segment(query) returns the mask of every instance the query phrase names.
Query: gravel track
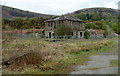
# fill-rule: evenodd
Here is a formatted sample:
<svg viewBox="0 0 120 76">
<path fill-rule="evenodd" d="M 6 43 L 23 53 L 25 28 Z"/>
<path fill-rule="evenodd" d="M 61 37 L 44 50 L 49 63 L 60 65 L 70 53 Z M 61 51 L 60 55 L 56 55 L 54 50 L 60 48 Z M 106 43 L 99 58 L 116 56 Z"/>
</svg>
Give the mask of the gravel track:
<svg viewBox="0 0 120 76">
<path fill-rule="evenodd" d="M 76 69 L 75 70 L 69 74 L 118 74 L 118 67 L 111 67 L 111 62 L 110 64 L 111 60 L 118 60 L 118 53 L 119 52 L 115 51 L 111 53 L 102 53 L 98 55 L 92 56 L 89 57 L 90 61 L 87 62 L 87 65 L 83 66 L 84 65 L 78 65 L 72 68 Z"/>
</svg>

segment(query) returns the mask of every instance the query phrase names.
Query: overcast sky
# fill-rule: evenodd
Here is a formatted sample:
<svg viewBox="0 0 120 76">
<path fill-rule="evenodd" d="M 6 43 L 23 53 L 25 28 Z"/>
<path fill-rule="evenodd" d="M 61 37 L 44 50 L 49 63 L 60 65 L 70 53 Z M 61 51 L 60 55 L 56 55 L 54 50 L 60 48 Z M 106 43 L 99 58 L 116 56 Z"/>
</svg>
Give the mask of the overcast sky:
<svg viewBox="0 0 120 76">
<path fill-rule="evenodd" d="M 0 0 L 0 4 L 9 6 L 21 9 L 30 11 L 39 13 L 50 14 L 59 15 L 64 14 L 75 11 L 81 9 L 85 8 L 98 7 L 102 7 L 113 8 L 117 9 L 118 7 L 118 1 L 120 0 Z"/>
</svg>

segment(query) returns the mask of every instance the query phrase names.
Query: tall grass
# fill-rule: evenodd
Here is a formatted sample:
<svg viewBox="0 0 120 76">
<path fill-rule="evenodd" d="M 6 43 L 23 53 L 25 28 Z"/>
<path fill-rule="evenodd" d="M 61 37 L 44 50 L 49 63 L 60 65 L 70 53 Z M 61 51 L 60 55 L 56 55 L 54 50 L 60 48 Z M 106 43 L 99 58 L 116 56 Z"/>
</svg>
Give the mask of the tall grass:
<svg viewBox="0 0 120 76">
<path fill-rule="evenodd" d="M 27 39 L 16 39 L 9 42 L 9 44 L 3 44 L 4 48 L 3 49 L 3 60 L 6 61 L 11 61 L 10 65 L 5 69 L 13 69 L 14 67 L 14 71 L 10 72 L 12 73 L 17 71 L 17 73 L 37 73 L 41 74 L 58 73 L 67 73 L 68 71 L 65 72 L 65 71 L 67 67 L 72 65 L 79 64 L 83 65 L 88 60 L 87 57 L 94 54 L 98 53 L 103 52 L 109 48 L 113 48 L 115 45 L 115 40 L 117 39 L 112 39 L 94 40 L 87 40 L 70 42 L 64 41 L 65 42 L 60 42 L 54 43 L 56 42 L 51 42 L 43 41 L 46 39 L 41 39 L 37 38 L 33 39 L 29 38 Z M 22 68 L 22 70 L 20 71 L 18 70 Z"/>
</svg>

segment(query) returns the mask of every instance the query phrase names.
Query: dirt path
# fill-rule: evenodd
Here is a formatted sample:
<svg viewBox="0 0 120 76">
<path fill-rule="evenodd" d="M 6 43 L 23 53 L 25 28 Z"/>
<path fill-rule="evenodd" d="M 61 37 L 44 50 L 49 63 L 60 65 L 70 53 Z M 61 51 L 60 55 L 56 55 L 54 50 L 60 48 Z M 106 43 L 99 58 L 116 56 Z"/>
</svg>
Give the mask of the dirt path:
<svg viewBox="0 0 120 76">
<path fill-rule="evenodd" d="M 111 53 L 103 53 L 99 55 L 94 56 L 90 56 L 89 59 L 91 60 L 86 63 L 88 64 L 84 66 L 78 65 L 74 67 L 76 69 L 74 71 L 69 74 L 117 74 L 118 72 L 118 67 L 112 67 L 111 64 L 111 60 L 118 60 L 118 56 L 117 53 L 118 55 L 117 51 L 115 51 Z"/>
</svg>

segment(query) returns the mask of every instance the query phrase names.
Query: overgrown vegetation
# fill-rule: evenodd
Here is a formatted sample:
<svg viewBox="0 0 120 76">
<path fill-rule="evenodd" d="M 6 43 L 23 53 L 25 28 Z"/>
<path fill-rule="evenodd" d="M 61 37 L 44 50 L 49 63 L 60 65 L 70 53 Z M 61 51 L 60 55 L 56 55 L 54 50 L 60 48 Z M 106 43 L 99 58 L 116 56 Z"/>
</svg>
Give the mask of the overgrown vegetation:
<svg viewBox="0 0 120 76">
<path fill-rule="evenodd" d="M 91 29 L 100 30 L 98 29 L 104 30 L 104 31 L 103 35 L 106 36 L 111 34 L 114 33 L 114 32 L 108 24 L 110 22 L 102 21 L 91 21 L 93 22 L 89 22 L 85 23 L 85 29 Z M 85 31 L 85 36 L 86 34 L 87 33 L 88 34 L 87 31 Z M 87 35 L 87 36 L 88 36 L 89 35 Z"/>
<path fill-rule="evenodd" d="M 45 26 L 44 21 L 48 18 L 26 18 L 16 17 L 18 18 L 10 19 L 12 20 L 5 18 L 3 20 L 3 29 L 26 29 L 37 28 L 41 29 L 39 28 L 44 28 L 44 24 Z"/>
<path fill-rule="evenodd" d="M 86 30 L 85 29 L 85 34 L 84 34 L 87 39 L 89 38 L 90 34 L 90 32 Z"/>
<path fill-rule="evenodd" d="M 88 12 L 90 13 L 84 12 L 80 13 L 75 14 L 75 16 L 83 20 L 88 20 L 97 21 L 101 21 L 108 20 L 106 21 L 112 20 L 116 20 L 117 18 L 117 16 L 116 16 L 111 15 L 110 17 L 109 13 L 105 12 L 107 13 L 94 12 L 90 12 L 92 13 Z"/>
<path fill-rule="evenodd" d="M 71 71 L 69 66 L 75 65 L 77 64 L 81 65 L 85 65 L 88 60 L 88 58 L 90 55 L 99 54 L 99 53 L 109 51 L 117 45 L 116 42 L 116 38 L 112 39 L 90 40 L 89 37 L 90 33 L 86 30 L 85 30 L 85 34 L 86 38 L 89 38 L 86 40 L 77 40 L 68 39 L 62 42 L 55 42 L 57 43 L 51 42 L 47 42 L 46 39 L 40 39 L 36 38 L 30 39 L 32 38 L 22 39 L 16 38 L 3 33 L 3 48 L 2 52 L 3 56 L 3 72 L 6 73 L 12 73 L 36 74 L 62 74 L 67 73 Z M 104 36 L 109 35 L 112 30 L 116 31 L 114 32 L 120 34 L 120 29 L 117 23 L 117 17 L 115 16 L 107 16 L 97 12 L 94 13 L 85 13 L 75 14 L 74 16 L 79 18 L 85 21 L 85 29 L 90 29 L 90 28 L 97 29 L 101 29 L 105 31 Z M 10 19 L 4 18 L 3 21 L 3 30 L 16 29 L 25 29 L 40 28 L 38 29 L 44 28 L 44 21 L 48 19 L 49 18 L 27 18 L 15 17 L 17 18 Z M 65 25 L 62 24 L 57 26 L 55 31 L 55 35 L 59 36 L 68 35 L 72 35 L 73 29 L 73 27 L 68 25 L 69 26 Z M 111 61 L 112 66 L 116 66 L 116 61 Z M 17 13 L 18 14 L 14 13 L 15 16 L 19 15 L 19 12 L 24 12 L 21 10 Z M 24 17 L 25 16 L 24 14 L 20 14 L 20 16 Z M 29 12 L 30 11 L 26 11 L 27 15 Z M 54 16 L 55 19 L 58 16 Z M 14 8 L 11 10 L 15 10 Z M 98 68 L 94 68 L 92 69 L 96 69 Z"/>
<path fill-rule="evenodd" d="M 74 42 L 70 39 L 69 41 L 61 42 L 56 42 L 58 43 L 43 41 L 46 39 L 36 39 L 38 38 L 33 39 L 29 38 L 30 39 L 15 39 L 9 42 L 9 44 L 4 43 L 3 46 L 3 56 L 4 60 L 8 59 L 12 60 L 12 63 L 10 63 L 10 67 L 6 68 L 7 69 L 5 70 L 3 69 L 4 72 L 9 73 L 19 73 L 36 74 L 34 73 L 41 74 L 55 74 L 62 73 L 60 74 L 67 73 L 71 70 L 66 69 L 68 68 L 68 67 L 76 64 L 85 65 L 85 63 L 88 59 L 86 58 L 91 55 L 96 54 L 107 51 L 115 46 L 115 39 L 110 39 L 96 40 L 92 40 L 74 41 Z M 39 58 L 40 58 L 39 63 L 35 61 Z M 15 60 L 13 59 L 17 57 L 17 59 Z M 20 59 L 22 62 L 24 63 L 20 63 Z M 14 67 L 13 71 L 11 68 L 11 67 L 13 68 Z M 9 69 L 11 69 L 11 72 L 10 70 L 6 70 Z M 34 62 L 33 64 L 33 60 L 35 60 Z M 36 58 L 37 55 L 37 59 Z"/>
<path fill-rule="evenodd" d="M 55 31 L 55 35 L 59 36 L 72 35 L 73 29 L 75 29 L 71 26 L 69 25 L 60 24 L 59 26 L 58 24 Z"/>
<path fill-rule="evenodd" d="M 99 46 L 96 42 L 94 45 L 96 46 L 93 47 L 88 44 L 84 45 L 84 44 L 80 46 L 85 46 L 84 47 L 80 49 L 80 48 L 77 47 L 73 44 L 69 44 L 71 45 L 67 44 L 65 51 L 66 49 L 66 55 L 69 55 L 62 58 L 53 60 L 53 61 L 48 62 L 41 66 L 41 65 L 39 66 L 43 68 L 41 69 L 44 69 L 44 71 L 38 68 L 34 68 L 31 70 L 41 70 L 38 72 L 39 71 L 34 71 L 35 74 L 36 72 L 40 74 L 65 74 L 73 70 L 69 70 L 69 67 L 67 66 L 70 66 L 78 64 L 82 65 L 86 65 L 86 61 L 88 61 L 87 57 L 89 57 L 91 55 L 98 54 L 104 51 L 104 52 L 110 50 L 107 48 L 111 48 L 115 46 L 114 45 L 113 41 L 111 45 L 106 44 L 108 43 L 107 42 L 103 43 L 100 43 Z M 34 72 L 30 70 L 26 70 L 25 73 L 30 74 Z M 90 46 L 90 48 L 87 47 Z M 77 45 L 79 46 L 81 45 Z M 102 46 L 103 45 L 105 46 Z"/>
<path fill-rule="evenodd" d="M 118 60 L 111 60 L 111 66 L 114 67 L 118 67 Z"/>
<path fill-rule="evenodd" d="M 115 17 L 111 16 L 112 17 L 108 16 L 105 16 L 99 13 L 82 13 L 78 14 L 75 14 L 74 16 L 79 18 L 85 21 L 86 22 L 85 25 L 85 29 L 89 29 L 91 28 L 96 29 L 100 29 L 105 30 L 106 33 L 105 33 L 107 36 L 107 31 L 110 27 L 112 32 L 113 29 L 115 32 L 115 33 L 120 34 L 120 30 L 117 20 L 118 22 L 116 15 Z M 11 19 L 12 20 L 5 18 L 3 20 L 3 29 L 26 29 L 37 28 L 41 29 L 39 28 L 44 28 L 44 21 L 48 19 L 49 18 L 41 18 L 43 17 L 39 18 L 25 18 L 18 17 Z M 67 26 L 60 24 L 63 26 L 60 26 L 60 25 L 56 27 L 57 31 L 56 29 L 56 36 L 57 34 L 60 35 L 65 35 L 65 34 L 69 35 L 71 34 L 70 32 L 72 31 L 72 27 L 69 26 L 68 28 Z M 69 31 L 66 31 L 66 29 L 71 31 L 67 32 Z M 57 17 L 58 16 L 54 16 L 53 18 Z M 63 29 L 65 30 L 63 32 L 62 28 Z M 106 27 L 110 26 L 109 27 L 109 28 Z M 62 31 L 60 32 L 61 29 Z"/>
<path fill-rule="evenodd" d="M 86 23 L 86 29 L 91 29 L 89 28 L 97 29 L 101 29 L 106 30 L 106 26 L 107 28 L 106 24 L 107 25 L 115 31 L 115 33 L 120 34 L 120 31 L 118 23 L 118 17 L 116 16 L 111 16 L 102 14 L 99 12 L 96 13 L 96 12 L 92 13 L 85 13 L 75 14 L 74 16 L 81 19 L 86 21 L 87 22 L 91 21 L 91 23 Z"/>
</svg>

